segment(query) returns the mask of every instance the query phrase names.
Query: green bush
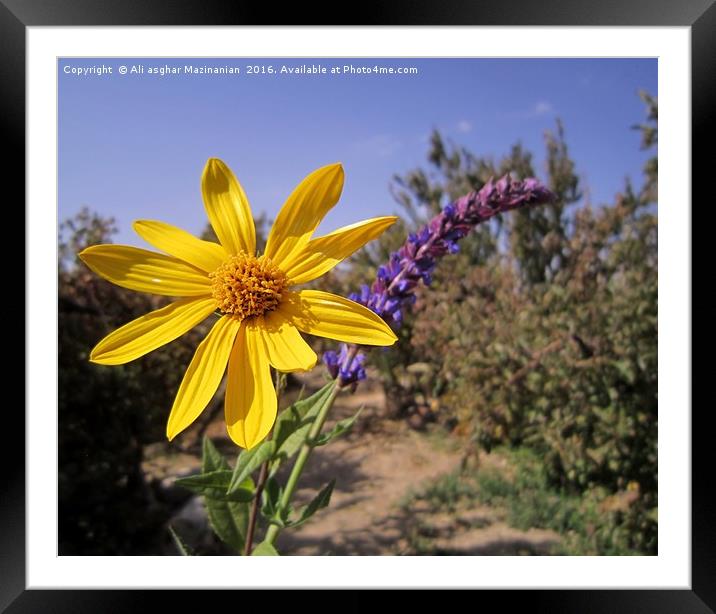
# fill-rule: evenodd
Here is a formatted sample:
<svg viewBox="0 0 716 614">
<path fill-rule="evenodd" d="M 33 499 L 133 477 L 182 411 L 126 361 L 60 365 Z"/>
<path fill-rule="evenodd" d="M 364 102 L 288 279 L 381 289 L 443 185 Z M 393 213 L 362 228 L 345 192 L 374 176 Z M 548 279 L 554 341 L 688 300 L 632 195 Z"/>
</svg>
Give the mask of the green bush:
<svg viewBox="0 0 716 614">
<path fill-rule="evenodd" d="M 656 552 L 657 468 L 657 268 L 656 160 L 646 164 L 644 186 L 636 193 L 629 183 L 611 205 L 572 207 L 580 198 L 579 184 L 561 125 L 546 135 L 547 183 L 557 196 L 555 204 L 522 211 L 484 227 L 463 243 L 461 253 L 445 258 L 437 269 L 433 285 L 420 291 L 414 314 L 401 332 L 410 349 L 403 348 L 394 364 L 381 363 L 388 392 L 408 405 L 423 397 L 444 423 L 488 451 L 498 445 L 531 448 L 542 460 L 550 483 L 575 493 L 604 488 L 606 493 L 636 492 L 636 501 L 629 507 L 630 521 L 619 525 L 632 531 L 629 540 L 639 552 Z M 480 186 L 489 176 L 516 169 L 521 176 L 534 175 L 530 155 L 518 146 L 498 165 L 446 144 L 435 133 L 428 158 L 432 171 L 415 171 L 397 181 L 399 201 L 411 210 L 433 214 L 445 198 Z M 644 148 L 656 145 L 656 101 L 643 94 L 648 107 L 648 124 L 641 126 Z"/>
<path fill-rule="evenodd" d="M 501 462 L 491 462 L 475 471 L 466 471 L 447 474 L 429 482 L 412 493 L 402 501 L 402 511 L 409 515 L 418 501 L 426 502 L 430 513 L 453 514 L 457 517 L 460 512 L 478 505 L 489 506 L 493 517 L 482 520 L 476 528 L 488 528 L 492 522 L 503 521 L 512 527 L 525 531 L 535 528 L 550 530 L 560 534 L 560 543 L 553 547 L 551 554 L 562 555 L 621 555 L 654 554 L 654 544 L 644 540 L 646 534 L 639 523 L 645 521 L 644 512 L 638 504 L 640 494 L 633 487 L 613 494 L 603 487 L 596 487 L 581 493 L 575 493 L 553 484 L 540 455 L 526 447 L 515 449 L 500 447 L 491 453 Z M 413 530 L 409 534 L 414 546 L 423 553 L 435 554 L 435 545 L 427 538 L 418 539 Z"/>
<path fill-rule="evenodd" d="M 559 533 L 563 539 L 562 544 L 554 554 L 583 555 L 617 555 L 654 554 L 654 544 L 644 540 L 645 535 L 634 520 L 644 512 L 637 505 L 639 493 L 633 487 L 612 495 L 603 487 L 592 488 L 579 496 L 554 486 L 539 455 L 526 447 L 516 451 L 500 450 L 509 459 L 514 475 L 511 479 L 493 469 L 477 472 L 475 476 L 476 499 L 491 505 L 506 508 L 507 520 L 511 526 L 524 530 L 534 527 L 550 529 Z"/>
<path fill-rule="evenodd" d="M 166 537 L 160 529 L 169 512 L 154 499 L 141 470 L 143 447 L 147 443 L 164 440 L 165 423 L 178 385 L 200 336 L 199 331 L 193 331 L 162 350 L 125 365 L 109 367 L 89 363 L 90 349 L 104 336 L 124 323 L 164 304 L 163 300 L 120 288 L 102 280 L 76 260 L 75 255 L 86 246 L 110 241 L 114 224 L 85 210 L 61 226 L 58 310 L 59 348 L 58 364 L 59 528 L 59 553 L 68 555 L 145 554 L 157 551 L 157 544 Z"/>
</svg>

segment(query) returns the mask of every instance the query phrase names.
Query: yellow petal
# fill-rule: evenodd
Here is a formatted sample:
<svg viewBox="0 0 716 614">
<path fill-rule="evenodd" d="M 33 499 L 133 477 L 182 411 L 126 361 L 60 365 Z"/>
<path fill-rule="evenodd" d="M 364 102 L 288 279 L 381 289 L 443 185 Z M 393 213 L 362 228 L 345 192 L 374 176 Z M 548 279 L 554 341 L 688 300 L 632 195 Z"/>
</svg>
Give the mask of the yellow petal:
<svg viewBox="0 0 716 614">
<path fill-rule="evenodd" d="M 180 386 L 171 411 L 167 426 L 167 436 L 170 441 L 179 433 L 191 425 L 204 409 L 215 393 L 224 374 L 234 340 L 240 328 L 240 320 L 228 317 L 221 317 L 198 347 Z"/>
<path fill-rule="evenodd" d="M 292 253 L 288 262 L 284 262 L 283 269 L 288 276 L 291 284 L 301 284 L 312 280 L 324 274 L 364 245 L 379 236 L 399 218 L 393 216 L 386 216 L 362 221 L 339 229 L 322 237 L 310 241 L 301 251 Z"/>
<path fill-rule="evenodd" d="M 217 269 L 229 256 L 222 246 L 216 243 L 202 240 L 187 232 L 164 222 L 149 220 L 138 220 L 133 223 L 133 227 L 139 236 L 158 249 L 170 255 L 180 259 L 206 272 L 211 272 Z"/>
<path fill-rule="evenodd" d="M 318 169 L 310 174 L 298 185 L 282 207 L 272 227 L 267 240 L 266 255 L 280 268 L 283 262 L 288 261 L 292 252 L 301 250 L 309 241 L 313 233 L 325 215 L 338 201 L 343 188 L 344 174 L 341 164 L 333 164 Z"/>
<path fill-rule="evenodd" d="M 111 365 L 123 364 L 140 357 L 179 337 L 206 319 L 215 310 L 215 302 L 213 298 L 196 299 L 188 298 L 179 300 L 134 320 L 109 334 L 97 344 L 90 354 L 90 360 L 98 364 Z"/>
<path fill-rule="evenodd" d="M 82 251 L 79 256 L 91 270 L 114 284 L 137 291 L 169 296 L 204 296 L 211 293 L 210 281 L 207 274 L 190 265 L 172 257 L 129 246 L 108 244 L 92 246 Z"/>
<path fill-rule="evenodd" d="M 268 358 L 255 320 L 245 320 L 233 348 L 229 361 L 227 387 L 225 401 L 225 419 L 229 436 L 239 446 L 250 449 L 262 441 L 269 433 L 274 423 L 277 412 L 277 400 L 272 381 Z"/>
<path fill-rule="evenodd" d="M 279 371 L 285 372 L 308 371 L 316 365 L 317 357 L 315 353 L 302 337 L 297 328 L 286 320 L 285 315 L 278 311 L 273 311 L 256 319 L 256 327 L 262 339 L 270 364 Z"/>
<path fill-rule="evenodd" d="M 206 211 L 210 222 L 223 247 L 231 254 L 236 254 L 242 251 L 253 255 L 256 249 L 255 228 L 248 200 L 242 187 L 231 170 L 220 159 L 212 158 L 207 161 L 202 177 L 202 192 Z"/>
<path fill-rule="evenodd" d="M 278 310 L 290 318 L 291 322 L 301 331 L 319 336 L 355 344 L 387 346 L 391 345 L 398 339 L 387 324 L 371 310 L 351 300 L 326 292 L 314 290 L 303 290 L 298 292 L 286 292 Z"/>
</svg>

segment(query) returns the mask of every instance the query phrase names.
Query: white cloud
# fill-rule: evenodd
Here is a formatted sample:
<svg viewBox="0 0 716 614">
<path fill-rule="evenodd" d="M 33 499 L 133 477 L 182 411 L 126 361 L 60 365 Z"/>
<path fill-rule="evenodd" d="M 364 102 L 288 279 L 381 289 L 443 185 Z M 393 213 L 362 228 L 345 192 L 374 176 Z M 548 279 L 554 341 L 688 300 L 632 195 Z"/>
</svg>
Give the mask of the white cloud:
<svg viewBox="0 0 716 614">
<path fill-rule="evenodd" d="M 467 133 L 473 130 L 473 125 L 469 120 L 463 119 L 457 123 L 457 130 L 462 133 Z"/>
<path fill-rule="evenodd" d="M 383 157 L 389 157 L 402 147 L 402 143 L 397 139 L 391 135 L 385 134 L 381 134 L 368 137 L 355 143 L 354 148 L 362 153 L 366 153 Z"/>
<path fill-rule="evenodd" d="M 538 101 L 535 105 L 533 111 L 533 115 L 542 115 L 550 113 L 553 111 L 553 107 L 551 103 L 547 101 Z"/>
<path fill-rule="evenodd" d="M 503 112 L 498 110 L 498 114 L 502 117 L 514 119 L 530 119 L 540 117 L 554 113 L 555 109 L 551 102 L 545 100 L 541 100 L 536 102 L 530 107 L 526 109 Z"/>
</svg>

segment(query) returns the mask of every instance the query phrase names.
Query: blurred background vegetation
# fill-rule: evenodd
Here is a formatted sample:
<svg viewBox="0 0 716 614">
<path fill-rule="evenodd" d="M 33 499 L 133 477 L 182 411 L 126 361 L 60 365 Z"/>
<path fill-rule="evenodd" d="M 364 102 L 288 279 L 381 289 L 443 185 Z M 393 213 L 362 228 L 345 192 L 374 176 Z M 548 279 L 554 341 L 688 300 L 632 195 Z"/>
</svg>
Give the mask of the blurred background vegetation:
<svg viewBox="0 0 716 614">
<path fill-rule="evenodd" d="M 632 128 L 641 132 L 643 148 L 653 150 L 639 186 L 627 182 L 611 203 L 590 203 L 569 152 L 567 131 L 560 122 L 545 135 L 546 169 L 533 169 L 532 154 L 517 144 L 500 159 L 478 155 L 432 132 L 425 166 L 395 177 L 390 191 L 405 213 L 387 234 L 320 281 L 319 287 L 346 295 L 373 279 L 378 265 L 413 231 L 452 200 L 503 174 L 541 177 L 558 196 L 552 205 L 515 212 L 482 226 L 462 241 L 459 253 L 445 257 L 436 270 L 432 287 L 420 289 L 414 312 L 406 318 L 396 347 L 372 353 L 373 376 L 385 390 L 384 421 L 402 421 L 460 448 L 461 469 L 408 494 L 400 504 L 407 509 L 419 503 L 438 511 L 475 502 L 504 508 L 513 527 L 549 529 L 565 536 L 555 554 L 657 554 L 657 101 L 644 92 L 646 121 Z M 88 363 L 89 350 L 108 332 L 166 301 L 120 289 L 96 277 L 77 261 L 75 254 L 88 245 L 112 241 L 114 223 L 87 210 L 61 224 L 59 255 L 59 554 L 158 554 L 167 541 L 166 521 L 184 499 L 169 488 L 158 488 L 147 477 L 142 464 L 159 448 L 163 453 L 197 455 L 199 439 L 222 406 L 219 394 L 188 437 L 169 453 L 164 442 L 165 423 L 180 379 L 205 329 L 198 328 L 166 347 L 128 365 L 109 368 Z M 417 531 L 407 525 L 412 553 L 440 553 Z M 480 462 L 485 453 L 499 454 L 512 469 L 500 473 Z M 258 233 L 265 236 L 266 218 L 261 219 Z"/>
</svg>

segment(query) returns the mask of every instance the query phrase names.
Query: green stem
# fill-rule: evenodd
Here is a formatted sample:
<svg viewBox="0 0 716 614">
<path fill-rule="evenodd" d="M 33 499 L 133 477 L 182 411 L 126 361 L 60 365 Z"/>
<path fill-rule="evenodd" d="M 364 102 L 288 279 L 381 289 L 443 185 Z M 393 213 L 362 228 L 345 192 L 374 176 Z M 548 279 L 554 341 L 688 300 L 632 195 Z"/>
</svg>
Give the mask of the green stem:
<svg viewBox="0 0 716 614">
<path fill-rule="evenodd" d="M 329 411 L 338 392 L 339 388 L 338 384 L 336 383 L 325 400 L 314 422 L 293 466 L 285 487 L 277 507 L 277 515 L 281 517 L 282 512 L 288 508 L 302 472 L 313 448 L 312 442 L 319 436 L 323 427 Z M 273 545 L 280 531 L 280 527 L 275 524 L 271 524 L 268 529 L 264 541 Z"/>
<path fill-rule="evenodd" d="M 269 471 L 269 460 L 267 460 L 261 466 L 249 516 L 247 533 L 244 550 L 244 556 L 250 556 L 253 549 L 253 542 L 258 515 L 260 501 L 262 493 L 268 478 Z M 281 374 L 278 370 L 274 370 L 275 380 L 275 389 L 277 400 L 277 405 L 280 404 L 281 392 Z M 272 428 L 267 439 L 271 438 L 273 434 L 273 428 Z"/>
<path fill-rule="evenodd" d="M 249 517 L 246 539 L 244 549 L 244 556 L 250 556 L 253 549 L 253 542 L 258 514 L 260 499 L 268 477 L 268 461 L 262 464 L 259 475 Z"/>
</svg>

